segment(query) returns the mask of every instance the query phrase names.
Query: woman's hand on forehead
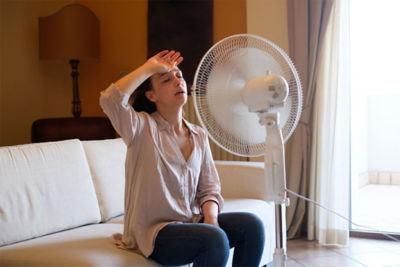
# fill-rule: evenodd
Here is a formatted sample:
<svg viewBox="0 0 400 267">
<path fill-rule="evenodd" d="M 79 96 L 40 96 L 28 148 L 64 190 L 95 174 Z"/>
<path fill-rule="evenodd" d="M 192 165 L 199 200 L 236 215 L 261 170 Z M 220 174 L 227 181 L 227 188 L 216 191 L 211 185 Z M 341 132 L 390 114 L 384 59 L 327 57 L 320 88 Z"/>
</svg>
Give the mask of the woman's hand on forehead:
<svg viewBox="0 0 400 267">
<path fill-rule="evenodd" d="M 173 50 L 169 51 L 170 50 L 164 50 L 149 59 L 146 63 L 150 69 L 153 74 L 156 73 L 163 73 L 168 72 L 172 70 L 178 66 L 183 60 L 183 58 L 180 54 L 180 52 L 177 52 Z"/>
</svg>

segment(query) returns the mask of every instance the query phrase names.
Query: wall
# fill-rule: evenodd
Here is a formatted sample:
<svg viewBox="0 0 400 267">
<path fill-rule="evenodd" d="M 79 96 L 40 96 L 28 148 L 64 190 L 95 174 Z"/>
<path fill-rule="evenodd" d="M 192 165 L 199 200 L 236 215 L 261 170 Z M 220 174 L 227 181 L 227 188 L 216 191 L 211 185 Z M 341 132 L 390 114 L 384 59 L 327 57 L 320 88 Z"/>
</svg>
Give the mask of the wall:
<svg viewBox="0 0 400 267">
<path fill-rule="evenodd" d="M 70 64 L 66 61 L 38 60 L 38 17 L 51 15 L 69 3 L 79 3 L 87 6 L 99 17 L 101 36 L 100 61 L 82 61 L 79 65 L 79 85 L 82 104 L 82 116 L 104 116 L 98 104 L 99 93 L 113 81 L 119 78 L 121 71 L 131 70 L 137 67 L 146 59 L 147 47 L 147 1 L 54 1 L 1 1 L 1 34 L 0 67 L 1 71 L 0 88 L 0 127 L 1 131 L 0 140 L 0 146 L 30 143 L 30 128 L 33 121 L 40 118 L 57 117 L 71 117 L 72 85 Z"/>
<path fill-rule="evenodd" d="M 400 38 L 395 34 L 381 30 L 389 25 L 398 25 L 400 21 L 398 10 L 400 6 L 398 1 L 383 1 L 381 5 L 377 5 L 375 1 L 350 1 L 350 7 L 351 56 L 351 70 L 352 94 L 351 98 L 352 112 L 352 137 L 351 141 L 352 167 L 352 176 L 355 181 L 360 173 L 377 171 L 384 172 L 399 172 L 400 168 L 398 152 L 400 148 L 400 143 L 397 136 L 400 129 L 399 107 L 400 95 L 399 87 L 395 80 L 398 75 L 397 63 L 400 59 L 400 53 L 398 48 L 400 44 Z M 385 47 L 378 53 L 370 53 L 378 47 Z M 368 64 L 366 64 L 366 55 L 368 55 Z M 371 20 L 371 15 L 377 19 Z M 370 66 L 374 66 L 372 72 Z"/>
<path fill-rule="evenodd" d="M 1 59 L 0 102 L 0 126 L 2 130 L 0 145 L 7 145 L 25 143 L 30 141 L 30 125 L 37 118 L 52 116 L 67 116 L 70 112 L 71 93 L 69 89 L 71 83 L 66 74 L 69 72 L 68 65 L 61 62 L 38 61 L 38 36 L 37 32 L 39 16 L 47 16 L 72 1 L 49 1 L 45 2 L 29 1 L 1 1 L 1 10 Z"/>
<path fill-rule="evenodd" d="M 82 116 L 104 116 L 98 104 L 99 92 L 120 77 L 120 72 L 134 69 L 145 61 L 147 50 L 147 0 L 117 1 L 91 0 L 50 0 L 46 1 L 34 0 L 1 0 L 0 5 L 0 146 L 30 143 L 30 127 L 35 119 L 50 117 L 71 117 L 72 85 L 69 62 L 60 61 L 38 60 L 38 17 L 51 15 L 69 3 L 79 3 L 88 6 L 98 17 L 100 21 L 101 37 L 100 52 L 101 58 L 98 62 L 92 61 L 82 61 L 79 66 L 79 77 L 80 95 L 82 103 Z M 214 0 L 214 42 L 233 34 L 249 32 L 259 34 L 275 42 L 284 49 L 287 49 L 286 9 L 286 1 L 280 0 Z M 266 31 L 260 31 L 264 25 Z"/>
<path fill-rule="evenodd" d="M 265 38 L 269 40 L 277 45 L 287 53 L 289 52 L 288 36 L 287 13 L 287 4 L 285 0 L 247 0 L 247 33 L 258 35 Z"/>
<path fill-rule="evenodd" d="M 366 99 L 367 112 L 363 114 L 366 118 L 366 136 L 367 158 L 368 171 L 389 172 L 400 172 L 399 156 L 400 146 L 399 134 L 400 132 L 400 120 L 399 113 L 400 93 L 380 94 L 369 95 Z"/>
<path fill-rule="evenodd" d="M 247 16 L 246 12 L 247 6 L 247 0 L 214 0 L 214 44 L 224 38 L 234 34 L 245 33 L 247 32 Z"/>
<path fill-rule="evenodd" d="M 367 145 L 367 119 L 365 115 L 367 112 L 367 106 L 366 95 L 360 94 L 359 90 L 353 90 L 356 88 L 353 88 L 351 98 L 351 138 L 350 142 L 351 146 L 351 165 L 352 189 L 354 189 L 352 192 L 353 196 L 358 193 L 358 186 L 359 178 L 360 174 L 368 172 L 368 167 L 367 160 L 368 154 Z"/>
<path fill-rule="evenodd" d="M 146 60 L 147 56 L 147 1 L 107 1 L 79 0 L 75 2 L 89 7 L 96 14 L 100 21 L 101 35 L 100 63 L 94 64 L 87 62 L 82 62 L 80 69 L 82 74 L 86 73 L 80 77 L 81 94 L 82 102 L 84 106 L 83 116 L 105 116 L 100 107 L 98 101 L 100 91 L 105 89 L 110 83 L 117 80 L 123 71 L 130 71 L 137 68 Z"/>
</svg>

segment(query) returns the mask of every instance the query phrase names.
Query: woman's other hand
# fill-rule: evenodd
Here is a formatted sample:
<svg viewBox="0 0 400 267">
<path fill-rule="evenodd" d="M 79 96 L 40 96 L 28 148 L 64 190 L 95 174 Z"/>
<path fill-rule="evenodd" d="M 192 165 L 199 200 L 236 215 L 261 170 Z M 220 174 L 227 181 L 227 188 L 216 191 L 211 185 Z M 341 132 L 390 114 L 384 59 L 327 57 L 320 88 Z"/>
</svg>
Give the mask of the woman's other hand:
<svg viewBox="0 0 400 267">
<path fill-rule="evenodd" d="M 218 227 L 219 227 L 219 226 L 217 218 L 214 218 L 206 217 L 205 216 L 204 221 L 205 224 L 214 225 Z"/>
<path fill-rule="evenodd" d="M 177 66 L 183 61 L 183 57 L 180 56 L 180 52 L 175 52 L 174 50 L 168 51 L 169 50 L 164 50 L 147 60 L 145 64 L 146 68 L 152 73 L 150 74 L 158 73 L 162 73 L 169 72 L 173 67 Z"/>
<path fill-rule="evenodd" d="M 204 216 L 204 223 L 217 226 L 218 227 L 219 227 L 218 220 L 218 205 L 216 202 L 212 201 L 206 201 L 202 206 L 202 212 Z"/>
</svg>

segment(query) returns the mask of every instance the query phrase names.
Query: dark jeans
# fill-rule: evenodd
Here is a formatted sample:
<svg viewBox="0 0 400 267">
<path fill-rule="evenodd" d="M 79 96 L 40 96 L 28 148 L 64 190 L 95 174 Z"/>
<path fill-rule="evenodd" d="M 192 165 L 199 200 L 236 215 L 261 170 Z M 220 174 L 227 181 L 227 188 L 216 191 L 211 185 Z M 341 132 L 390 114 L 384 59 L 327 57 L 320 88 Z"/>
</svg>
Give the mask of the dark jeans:
<svg viewBox="0 0 400 267">
<path fill-rule="evenodd" d="M 194 267 L 201 266 L 225 266 L 229 256 L 229 249 L 234 246 L 233 266 L 258 266 L 260 262 L 264 247 L 265 238 L 263 222 L 255 215 L 250 213 L 235 212 L 219 214 L 218 221 L 220 228 L 215 226 L 202 223 L 187 223 L 183 224 L 173 223 L 168 225 L 161 229 L 156 238 L 154 252 L 149 256 L 160 264 L 171 266 L 192 263 Z"/>
</svg>

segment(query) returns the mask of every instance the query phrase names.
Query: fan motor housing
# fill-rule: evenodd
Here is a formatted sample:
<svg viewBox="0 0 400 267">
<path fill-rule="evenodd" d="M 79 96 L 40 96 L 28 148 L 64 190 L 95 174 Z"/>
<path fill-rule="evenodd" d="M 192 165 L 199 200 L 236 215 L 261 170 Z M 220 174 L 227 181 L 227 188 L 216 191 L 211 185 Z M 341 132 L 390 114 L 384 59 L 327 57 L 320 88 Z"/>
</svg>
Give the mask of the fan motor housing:
<svg viewBox="0 0 400 267">
<path fill-rule="evenodd" d="M 249 112 L 264 112 L 270 110 L 271 108 L 284 106 L 283 105 L 287 98 L 289 93 L 289 87 L 287 82 L 282 76 L 270 74 L 265 76 L 257 77 L 250 79 L 246 84 L 242 93 L 242 98 L 244 103 L 248 106 Z"/>
</svg>

